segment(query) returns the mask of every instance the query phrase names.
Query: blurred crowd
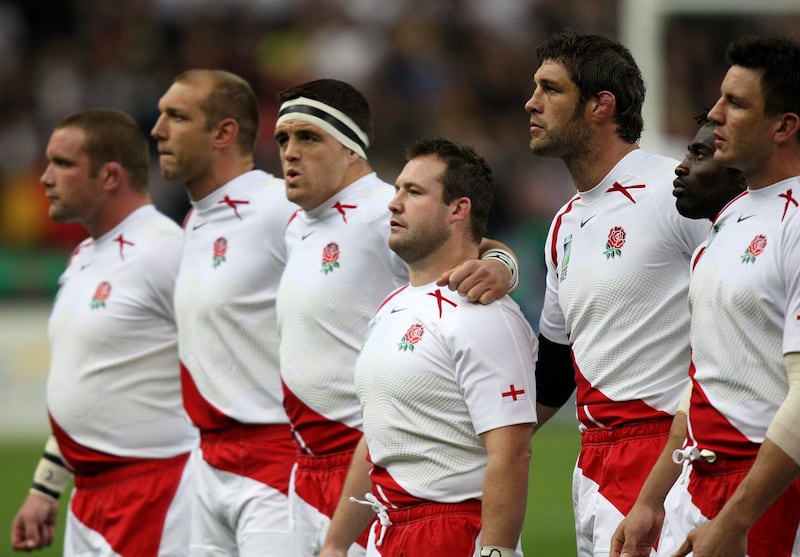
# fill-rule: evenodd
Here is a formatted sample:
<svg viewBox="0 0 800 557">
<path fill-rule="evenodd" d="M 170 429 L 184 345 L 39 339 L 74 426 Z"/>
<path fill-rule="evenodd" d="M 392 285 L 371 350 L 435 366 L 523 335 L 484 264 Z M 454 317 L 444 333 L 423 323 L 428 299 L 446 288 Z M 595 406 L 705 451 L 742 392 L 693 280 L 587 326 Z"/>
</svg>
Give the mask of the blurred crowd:
<svg viewBox="0 0 800 557">
<path fill-rule="evenodd" d="M 376 139 L 369 160 L 384 179 L 392 183 L 403 162 L 403 146 L 411 139 L 435 134 L 471 144 L 487 156 L 495 172 L 498 189 L 490 235 L 509 243 L 519 254 L 526 279 L 516 296 L 530 318 L 537 314 L 543 279 L 541 247 L 552 215 L 574 192 L 561 162 L 532 156 L 528 149 L 528 117 L 522 108 L 531 91 L 536 47 L 550 32 L 566 27 L 618 36 L 618 0 L 201 0 L 0 0 L 0 249 L 58 249 L 67 253 L 84 235 L 79 227 L 50 222 L 38 180 L 44 164 L 43 152 L 51 127 L 66 114 L 85 107 L 111 107 L 126 110 L 148 131 L 157 117 L 156 102 L 176 74 L 191 67 L 225 68 L 249 79 L 262 102 L 262 131 L 257 151 L 257 166 L 276 174 L 281 173 L 272 133 L 276 110 L 275 94 L 285 87 L 322 76 L 349 81 L 365 93 L 373 109 Z M 756 32 L 752 17 L 704 20 L 677 18 L 667 31 L 669 90 L 667 132 L 688 139 L 695 131 L 691 117 L 713 102 L 724 65 L 724 45 L 743 31 Z M 164 183 L 154 165 L 151 186 L 156 205 L 178 221 L 189 207 L 181 185 Z M 768 31 L 786 35 L 800 28 L 796 18 L 773 18 Z"/>
</svg>

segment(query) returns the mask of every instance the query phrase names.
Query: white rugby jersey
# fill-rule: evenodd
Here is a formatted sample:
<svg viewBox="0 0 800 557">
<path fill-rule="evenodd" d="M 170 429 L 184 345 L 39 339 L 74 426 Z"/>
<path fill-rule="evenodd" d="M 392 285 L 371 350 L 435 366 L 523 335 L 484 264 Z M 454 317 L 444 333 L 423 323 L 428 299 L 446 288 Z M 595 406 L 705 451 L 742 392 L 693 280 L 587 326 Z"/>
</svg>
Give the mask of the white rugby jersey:
<svg viewBox="0 0 800 557">
<path fill-rule="evenodd" d="M 390 504 L 401 505 L 406 494 L 419 499 L 450 503 L 482 498 L 487 453 L 478 435 L 499 427 L 536 422 L 534 366 L 537 344 L 533 331 L 516 304 L 507 296 L 488 305 L 472 303 L 457 293 L 431 283 L 417 287 L 407 286 L 388 297 L 370 323 L 369 334 L 356 364 L 355 383 L 363 414 L 365 436 L 371 461 L 392 477 L 388 482 L 381 471 L 371 474 L 378 493 Z"/>
<path fill-rule="evenodd" d="M 51 353 L 50 371 L 47 383 L 47 405 L 60 447 L 67 461 L 80 473 L 101 461 L 115 460 L 92 452 L 128 458 L 166 458 L 191 450 L 196 441 L 196 433 L 183 411 L 173 308 L 173 288 L 181 252 L 182 236 L 180 228 L 150 204 L 133 212 L 113 229 L 95 240 L 87 239 L 74 250 L 66 269 L 59 279 L 59 287 L 48 325 Z"/>
<path fill-rule="evenodd" d="M 371 317 L 385 296 L 408 280 L 407 265 L 388 248 L 390 213 L 387 206 L 395 190 L 372 173 L 351 184 L 312 212 L 299 211 L 285 231 L 289 254 L 278 295 L 278 317 L 281 341 L 280 352 L 281 374 L 284 385 L 284 402 L 298 442 L 310 454 L 323 454 L 352 449 L 360 437 L 361 420 L 360 409 L 353 382 L 353 369 Z"/>
<path fill-rule="evenodd" d="M 547 272 L 545 299 L 540 324 L 540 332 L 551 341 L 571 346 L 578 388 L 576 397 L 578 418 L 584 427 L 611 426 L 673 414 L 688 379 L 689 353 L 689 313 L 687 301 L 691 254 L 706 237 L 709 226 L 708 221 L 685 219 L 677 212 L 672 195 L 672 180 L 677 161 L 637 149 L 626 155 L 597 186 L 572 198 L 557 214 L 551 226 L 545 248 Z"/>
<path fill-rule="evenodd" d="M 179 348 L 184 377 L 184 399 L 188 413 L 196 425 L 203 431 L 218 430 L 237 423 L 284 424 L 288 422 L 283 407 L 278 361 L 279 348 L 275 307 L 278 283 L 287 258 L 283 234 L 287 223 L 297 207 L 286 200 L 283 181 L 262 171 L 254 170 L 239 176 L 204 198 L 193 203 L 193 209 L 185 224 L 185 244 L 175 290 L 175 302 L 179 336 Z"/>
<path fill-rule="evenodd" d="M 727 206 L 715 220 L 711 235 L 694 269 L 690 288 L 693 391 L 689 417 L 690 433 L 698 446 L 725 454 L 754 457 L 777 410 L 788 392 L 788 381 L 783 362 L 784 353 L 800 351 L 800 217 L 798 207 L 800 200 L 800 178 L 794 177 L 762 189 L 747 191 Z"/>
</svg>

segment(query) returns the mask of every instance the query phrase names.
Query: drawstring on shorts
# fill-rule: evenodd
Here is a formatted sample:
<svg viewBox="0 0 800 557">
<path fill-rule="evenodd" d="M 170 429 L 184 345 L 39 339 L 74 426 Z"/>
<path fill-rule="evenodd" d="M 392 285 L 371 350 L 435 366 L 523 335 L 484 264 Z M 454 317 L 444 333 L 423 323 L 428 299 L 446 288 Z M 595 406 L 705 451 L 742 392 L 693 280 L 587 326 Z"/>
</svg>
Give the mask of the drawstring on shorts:
<svg viewBox="0 0 800 557">
<path fill-rule="evenodd" d="M 365 493 L 365 500 L 361 500 L 354 497 L 349 497 L 349 500 L 356 503 L 364 505 L 371 506 L 378 518 L 381 528 L 381 532 L 375 546 L 381 546 L 387 529 L 392 523 L 388 515 L 387 508 L 377 499 L 373 493 Z"/>
<path fill-rule="evenodd" d="M 681 481 L 683 482 L 689 465 L 696 461 L 701 460 L 712 465 L 716 461 L 717 456 L 713 451 L 706 449 L 699 450 L 696 446 L 688 446 L 682 449 L 677 449 L 673 451 L 672 458 L 673 462 L 682 466 Z"/>
</svg>

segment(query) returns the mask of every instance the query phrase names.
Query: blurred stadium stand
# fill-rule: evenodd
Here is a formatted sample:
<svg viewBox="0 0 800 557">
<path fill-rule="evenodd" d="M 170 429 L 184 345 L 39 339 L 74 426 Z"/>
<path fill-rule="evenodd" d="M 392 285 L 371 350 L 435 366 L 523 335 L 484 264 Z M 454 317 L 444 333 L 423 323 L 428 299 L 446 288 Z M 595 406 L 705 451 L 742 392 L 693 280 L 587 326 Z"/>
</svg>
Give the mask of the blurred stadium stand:
<svg viewBox="0 0 800 557">
<path fill-rule="evenodd" d="M 68 113 L 87 107 L 112 107 L 129 111 L 148 132 L 157 117 L 156 102 L 176 74 L 191 67 L 219 67 L 239 73 L 253 84 L 262 104 L 262 131 L 257 150 L 257 165 L 279 175 L 280 167 L 272 135 L 276 109 L 275 93 L 285 87 L 314 78 L 333 77 L 350 81 L 363 91 L 373 107 L 376 139 L 369 157 L 381 176 L 391 183 L 401 167 L 403 144 L 422 136 L 444 136 L 477 146 L 494 168 L 498 189 L 489 234 L 511 245 L 520 258 L 524 280 L 515 297 L 536 328 L 543 287 L 542 246 L 552 215 L 574 192 L 561 162 L 535 157 L 528 152 L 528 119 L 523 107 L 531 92 L 536 63 L 535 48 L 549 33 L 566 27 L 609 34 L 623 40 L 643 66 L 649 90 L 645 137 L 661 151 L 679 158 L 694 130 L 693 117 L 715 101 L 724 66 L 724 48 L 728 41 L 744 32 L 800 37 L 800 18 L 796 0 L 761 0 L 757 6 L 737 0 L 396 0 L 23 0 L 0 0 L 0 408 L 11 400 L 30 408 L 23 395 L 32 376 L 37 379 L 37 411 L 41 412 L 46 361 L 45 324 L 48 305 L 71 249 L 85 236 L 80 226 L 51 223 L 38 179 L 44 167 L 43 152 L 52 126 Z M 179 222 L 189 206 L 181 184 L 163 182 L 154 165 L 150 185 L 156 205 Z M 9 416 L 0 410 L 0 424 Z"/>
</svg>

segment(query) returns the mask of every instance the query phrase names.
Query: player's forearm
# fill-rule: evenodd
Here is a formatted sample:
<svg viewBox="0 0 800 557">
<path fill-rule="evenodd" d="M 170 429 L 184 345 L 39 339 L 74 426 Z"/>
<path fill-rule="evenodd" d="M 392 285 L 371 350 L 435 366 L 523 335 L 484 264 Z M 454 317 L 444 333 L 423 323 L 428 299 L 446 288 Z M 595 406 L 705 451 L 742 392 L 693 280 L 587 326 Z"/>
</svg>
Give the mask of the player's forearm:
<svg viewBox="0 0 800 557">
<path fill-rule="evenodd" d="M 496 261 L 500 263 L 501 272 L 507 279 L 508 289 L 507 293 L 511 294 L 519 287 L 520 277 L 519 262 L 516 255 L 509 246 L 497 240 L 484 237 L 479 244 L 479 257 L 483 260 Z"/>
<path fill-rule="evenodd" d="M 484 483 L 482 506 L 482 545 L 515 548 L 520 536 L 524 520 L 527 498 L 527 491 L 531 452 L 530 445 L 531 426 L 527 424 L 499 428 L 508 431 L 502 443 L 496 450 L 490 450 Z"/>
<path fill-rule="evenodd" d="M 350 500 L 350 496 L 363 501 L 366 493 L 371 492 L 371 481 L 369 477 L 370 464 L 367 459 L 367 447 L 363 436 L 354 453 L 338 504 L 326 536 L 324 547 L 330 549 L 347 550 L 356 540 L 361 533 L 375 517 L 375 513 L 371 507 L 359 504 Z"/>
<path fill-rule="evenodd" d="M 767 438 L 762 445 L 752 467 L 718 515 L 717 520 L 733 527 L 748 530 L 752 525 L 766 510 L 792 483 L 800 474 L 800 466 L 777 445 Z"/>
</svg>

